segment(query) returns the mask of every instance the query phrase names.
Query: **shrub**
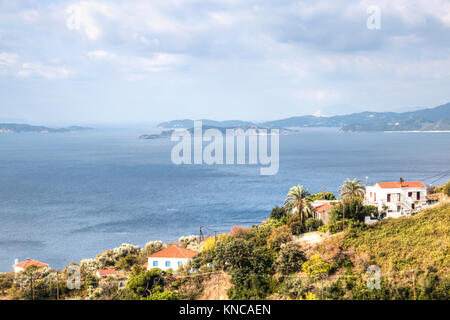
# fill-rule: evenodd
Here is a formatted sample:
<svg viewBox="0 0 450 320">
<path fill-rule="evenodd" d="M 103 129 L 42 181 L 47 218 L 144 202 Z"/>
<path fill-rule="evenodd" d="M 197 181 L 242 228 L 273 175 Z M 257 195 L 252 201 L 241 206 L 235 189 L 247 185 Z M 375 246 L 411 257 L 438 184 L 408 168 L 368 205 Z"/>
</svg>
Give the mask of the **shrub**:
<svg viewBox="0 0 450 320">
<path fill-rule="evenodd" d="M 311 255 L 310 259 L 303 264 L 302 269 L 312 280 L 316 280 L 321 277 L 321 276 L 326 275 L 331 271 L 332 267 L 332 265 L 327 263 L 323 261 L 320 255 L 317 254 L 312 256 Z"/>
<path fill-rule="evenodd" d="M 162 292 L 157 292 L 142 299 L 145 300 L 178 300 L 178 297 L 174 292 L 170 291 L 166 291 Z"/>
<path fill-rule="evenodd" d="M 335 200 L 336 198 L 334 194 L 330 192 L 323 192 L 321 193 L 312 194 L 308 197 L 311 201 L 326 200 Z"/>
<path fill-rule="evenodd" d="M 162 241 L 150 241 L 152 242 L 147 242 L 145 246 L 143 251 L 143 255 L 147 256 L 162 250 L 167 247 L 166 246 Z"/>
<path fill-rule="evenodd" d="M 319 219 L 309 218 L 305 221 L 304 228 L 305 232 L 309 232 L 318 230 L 323 224 L 322 220 Z"/>
<path fill-rule="evenodd" d="M 281 285 L 280 290 L 282 294 L 291 298 L 296 299 L 300 298 L 306 295 L 308 291 L 312 288 L 309 280 L 306 276 L 298 275 L 293 275 L 286 278 Z"/>
<path fill-rule="evenodd" d="M 238 238 L 234 238 L 226 243 L 218 243 L 215 250 L 214 265 L 222 268 L 230 273 L 232 277 L 230 282 L 235 286 L 228 291 L 230 299 L 262 299 L 270 293 L 273 287 L 270 277 L 272 273 L 273 258 L 271 252 L 267 249 L 256 246 L 254 242 L 245 240 Z"/>
<path fill-rule="evenodd" d="M 294 243 L 288 243 L 281 246 L 281 249 L 275 263 L 275 267 L 277 271 L 284 275 L 287 275 L 301 270 L 302 264 L 307 260 L 304 252 L 300 250 L 298 246 Z"/>
<path fill-rule="evenodd" d="M 289 242 L 292 240 L 292 235 L 290 230 L 288 226 L 283 226 L 271 229 L 271 233 L 267 241 L 269 248 L 276 250 L 278 250 L 282 244 Z"/>
<path fill-rule="evenodd" d="M 270 218 L 272 219 L 276 219 L 278 220 L 282 218 L 286 215 L 286 212 L 284 208 L 279 208 L 281 207 L 277 206 L 273 208 L 270 214 Z"/>
<path fill-rule="evenodd" d="M 446 183 L 443 188 L 443 193 L 447 195 L 448 196 L 450 196 L 450 181 Z"/>
<path fill-rule="evenodd" d="M 366 216 L 370 216 L 372 217 L 377 214 L 377 210 L 375 206 L 364 206 L 362 200 L 358 199 L 351 199 L 343 203 L 341 202 L 336 205 L 331 209 L 330 214 L 330 224 L 338 221 L 342 221 L 343 214 L 343 210 L 345 210 L 344 214 L 346 220 L 364 221 Z"/>
<path fill-rule="evenodd" d="M 134 254 L 132 254 L 122 258 L 118 261 L 117 266 L 118 267 L 123 270 L 130 270 L 133 265 L 137 264 L 138 260 L 138 256 Z"/>
<path fill-rule="evenodd" d="M 247 235 L 250 230 L 249 228 L 241 226 L 232 226 L 232 228 L 230 234 L 232 237 L 243 238 Z"/>
</svg>

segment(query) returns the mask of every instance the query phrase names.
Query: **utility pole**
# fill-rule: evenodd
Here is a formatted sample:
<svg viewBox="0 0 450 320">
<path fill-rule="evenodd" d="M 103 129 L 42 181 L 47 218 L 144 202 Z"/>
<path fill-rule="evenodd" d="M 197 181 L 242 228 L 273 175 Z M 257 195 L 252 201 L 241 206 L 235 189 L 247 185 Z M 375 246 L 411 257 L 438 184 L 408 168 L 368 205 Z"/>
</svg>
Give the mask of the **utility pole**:
<svg viewBox="0 0 450 320">
<path fill-rule="evenodd" d="M 204 239 L 203 238 L 202 226 L 200 226 L 199 229 L 199 240 L 201 243 Z"/>
<path fill-rule="evenodd" d="M 217 231 L 214 231 L 214 236 L 215 242 L 214 242 L 216 246 L 217 242 Z"/>
<path fill-rule="evenodd" d="M 216 275 L 216 284 L 217 296 L 217 300 L 221 299 L 220 298 L 219 291 L 219 272 L 217 272 Z"/>
<path fill-rule="evenodd" d="M 56 271 L 56 277 L 57 293 L 57 300 L 59 300 L 59 284 L 58 271 Z"/>
<path fill-rule="evenodd" d="M 416 278 L 415 274 L 415 270 L 411 270 L 413 271 L 413 299 L 416 300 L 416 284 L 415 281 L 416 283 L 415 279 L 416 281 L 415 277 Z"/>
<path fill-rule="evenodd" d="M 33 274 L 34 273 L 30 272 L 30 289 L 32 297 L 32 300 L 34 300 L 34 296 L 33 283 Z"/>
</svg>

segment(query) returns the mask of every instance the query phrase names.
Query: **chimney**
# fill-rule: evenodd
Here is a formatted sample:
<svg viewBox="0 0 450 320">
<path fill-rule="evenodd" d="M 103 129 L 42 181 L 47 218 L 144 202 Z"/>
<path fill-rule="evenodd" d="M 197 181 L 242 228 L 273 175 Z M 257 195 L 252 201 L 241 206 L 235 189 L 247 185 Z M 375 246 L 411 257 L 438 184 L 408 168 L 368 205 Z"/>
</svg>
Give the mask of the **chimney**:
<svg viewBox="0 0 450 320">
<path fill-rule="evenodd" d="M 19 263 L 19 259 L 17 257 L 14 262 L 14 266 L 15 265 Z"/>
</svg>

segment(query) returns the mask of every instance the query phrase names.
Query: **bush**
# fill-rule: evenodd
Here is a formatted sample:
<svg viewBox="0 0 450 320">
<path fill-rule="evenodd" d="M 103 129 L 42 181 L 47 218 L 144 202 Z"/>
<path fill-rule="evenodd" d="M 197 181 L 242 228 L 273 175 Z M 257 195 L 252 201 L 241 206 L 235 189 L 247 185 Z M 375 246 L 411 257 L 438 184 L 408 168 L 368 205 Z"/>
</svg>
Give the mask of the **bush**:
<svg viewBox="0 0 450 320">
<path fill-rule="evenodd" d="M 292 234 L 297 235 L 299 235 L 304 232 L 304 226 L 300 223 L 299 219 L 299 215 L 296 213 L 289 218 L 289 219 L 287 224 L 291 230 Z"/>
<path fill-rule="evenodd" d="M 320 255 L 317 254 L 312 256 L 311 255 L 310 259 L 303 264 L 302 269 L 312 280 L 316 280 L 321 277 L 321 276 L 326 275 L 331 271 L 332 267 L 332 265 L 327 263 L 323 261 Z"/>
<path fill-rule="evenodd" d="M 129 271 L 133 265 L 137 264 L 138 260 L 138 256 L 134 254 L 130 254 L 132 255 L 129 255 L 120 259 L 117 264 L 117 267 L 123 270 Z"/>
<path fill-rule="evenodd" d="M 271 230 L 271 234 L 267 240 L 268 247 L 274 250 L 278 250 L 282 244 L 289 242 L 292 240 L 292 235 L 290 230 L 288 226 L 285 225 L 280 227 L 274 228 Z"/>
<path fill-rule="evenodd" d="M 339 203 L 332 208 L 330 212 L 330 222 L 331 224 L 338 221 L 342 221 L 343 214 L 343 210 L 345 210 L 344 215 L 346 220 L 354 220 L 363 222 L 366 216 L 370 216 L 373 217 L 378 214 L 375 206 L 364 206 L 362 200 L 358 199 L 350 199 L 343 204 L 342 202 Z"/>
<path fill-rule="evenodd" d="M 252 241 L 248 241 L 238 238 L 234 238 L 226 243 L 218 243 L 215 250 L 214 265 L 223 269 L 231 274 L 231 283 L 235 286 L 228 291 L 229 297 L 233 299 L 261 299 L 267 296 L 271 291 L 273 287 L 270 277 L 272 273 L 273 258 L 271 253 L 268 249 L 259 247 Z"/>
<path fill-rule="evenodd" d="M 278 220 L 282 218 L 286 215 L 286 212 L 284 208 L 279 208 L 281 207 L 277 206 L 273 208 L 270 214 L 270 218 L 272 219 L 276 219 Z"/>
<path fill-rule="evenodd" d="M 305 232 L 309 232 L 318 230 L 323 224 L 322 220 L 318 219 L 310 218 L 308 218 L 305 222 L 304 228 Z"/>
<path fill-rule="evenodd" d="M 284 275 L 287 275 L 301 270 L 302 264 L 307 260 L 304 252 L 300 250 L 298 246 L 294 243 L 288 243 L 281 246 L 281 249 L 275 263 L 275 267 L 277 271 Z"/>
<path fill-rule="evenodd" d="M 311 201 L 326 200 L 335 200 L 336 198 L 334 194 L 330 192 L 324 192 L 322 193 L 312 194 L 308 197 Z"/>
<path fill-rule="evenodd" d="M 289 297 L 294 299 L 298 299 L 304 297 L 312 288 L 311 284 L 309 280 L 306 276 L 298 275 L 292 275 L 285 279 L 281 286 L 280 290 L 282 294 Z"/>
<path fill-rule="evenodd" d="M 170 291 L 165 291 L 163 292 L 157 292 L 145 298 L 142 299 L 144 300 L 178 300 L 178 297 L 174 292 Z"/>
<path fill-rule="evenodd" d="M 446 183 L 443 188 L 443 193 L 448 196 L 450 196 L 450 181 Z"/>
</svg>

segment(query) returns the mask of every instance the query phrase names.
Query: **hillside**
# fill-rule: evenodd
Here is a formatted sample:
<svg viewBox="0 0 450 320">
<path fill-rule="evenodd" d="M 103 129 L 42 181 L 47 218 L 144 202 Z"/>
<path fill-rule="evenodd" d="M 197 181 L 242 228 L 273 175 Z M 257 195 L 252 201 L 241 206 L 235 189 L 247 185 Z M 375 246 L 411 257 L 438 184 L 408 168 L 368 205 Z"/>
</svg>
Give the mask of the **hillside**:
<svg viewBox="0 0 450 320">
<path fill-rule="evenodd" d="M 344 239 L 340 239 L 345 247 L 350 248 L 354 248 L 356 254 L 365 253 L 372 262 L 380 267 L 382 271 L 388 272 L 392 272 L 411 269 L 422 270 L 426 270 L 430 267 L 437 269 L 437 273 L 444 276 L 450 272 L 450 202 L 431 209 L 427 209 L 412 217 L 384 220 L 371 228 L 354 233 L 348 234 Z"/>
<path fill-rule="evenodd" d="M 74 126 L 63 128 L 52 128 L 44 126 L 35 126 L 26 124 L 6 123 L 0 123 L 0 133 L 55 133 L 68 132 L 77 131 L 90 130 L 91 128 L 84 127 L 78 126 Z"/>
<path fill-rule="evenodd" d="M 284 119 L 269 121 L 258 124 L 265 127 L 274 128 L 299 127 L 337 127 L 344 131 L 411 131 L 415 130 L 422 131 L 446 131 L 450 130 L 450 103 L 432 108 L 423 109 L 415 111 L 399 113 L 393 112 L 371 112 L 367 111 L 345 115 L 339 115 L 327 117 L 317 117 L 312 115 L 292 117 Z M 224 127 L 247 126 L 255 123 L 236 120 L 221 121 L 207 120 L 204 119 L 202 124 L 207 126 Z M 158 124 L 162 128 L 188 128 L 193 126 L 193 120 L 186 119 L 184 120 L 175 120 Z"/>
</svg>

